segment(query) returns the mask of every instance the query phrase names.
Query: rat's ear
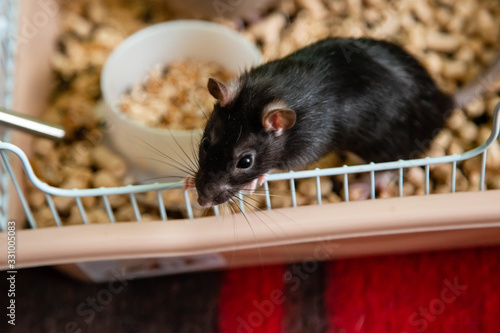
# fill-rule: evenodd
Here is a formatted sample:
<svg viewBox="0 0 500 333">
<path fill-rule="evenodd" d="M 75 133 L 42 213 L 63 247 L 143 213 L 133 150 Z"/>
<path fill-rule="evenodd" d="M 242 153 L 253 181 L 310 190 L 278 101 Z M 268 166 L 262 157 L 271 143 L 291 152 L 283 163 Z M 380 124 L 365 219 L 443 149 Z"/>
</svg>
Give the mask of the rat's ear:
<svg viewBox="0 0 500 333">
<path fill-rule="evenodd" d="M 284 103 L 280 102 L 273 102 L 265 107 L 262 113 L 262 125 L 266 131 L 274 131 L 276 135 L 281 135 L 284 130 L 287 130 L 293 127 L 296 121 L 296 113 L 292 110 L 287 107 Z"/>
<path fill-rule="evenodd" d="M 213 78 L 209 78 L 207 86 L 210 93 L 215 99 L 217 99 L 221 106 L 226 106 L 231 101 L 232 97 L 232 92 L 227 86 Z"/>
</svg>

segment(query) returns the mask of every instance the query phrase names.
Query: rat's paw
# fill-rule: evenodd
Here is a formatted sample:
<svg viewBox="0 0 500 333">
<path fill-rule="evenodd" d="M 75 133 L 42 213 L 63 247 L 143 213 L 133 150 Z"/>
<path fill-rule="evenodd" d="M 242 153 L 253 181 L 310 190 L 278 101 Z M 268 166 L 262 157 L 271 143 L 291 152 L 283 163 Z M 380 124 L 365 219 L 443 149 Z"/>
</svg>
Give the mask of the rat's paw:
<svg viewBox="0 0 500 333">
<path fill-rule="evenodd" d="M 243 186 L 243 190 L 247 190 L 249 193 L 247 194 L 253 194 L 256 188 L 257 188 L 257 184 L 260 186 L 262 186 L 265 181 L 266 175 L 266 173 L 258 178 L 255 179 L 248 184 L 244 187 Z"/>
<path fill-rule="evenodd" d="M 267 174 L 263 174 L 265 175 L 260 176 L 258 179 L 259 186 L 262 186 L 264 183 L 267 176 Z"/>
<path fill-rule="evenodd" d="M 349 200 L 352 201 L 356 201 L 365 200 L 371 197 L 371 187 L 369 182 L 362 181 L 364 182 L 358 182 L 353 184 L 349 186 Z"/>
<path fill-rule="evenodd" d="M 189 176 L 187 176 L 184 180 L 183 189 L 186 190 L 191 190 L 195 189 L 195 179 L 193 177 Z"/>
<path fill-rule="evenodd" d="M 384 171 L 375 173 L 375 185 L 376 197 L 382 198 L 394 196 L 392 185 L 397 177 L 396 173 L 393 171 Z M 349 186 L 349 200 L 353 201 L 357 201 L 364 200 L 371 198 L 371 179 L 370 174 L 366 174 L 359 179 L 353 182 Z"/>
<path fill-rule="evenodd" d="M 248 194 L 252 194 L 255 190 L 257 186 L 258 179 L 255 179 L 248 184 L 243 187 L 243 191 L 244 190 L 248 191 Z"/>
</svg>

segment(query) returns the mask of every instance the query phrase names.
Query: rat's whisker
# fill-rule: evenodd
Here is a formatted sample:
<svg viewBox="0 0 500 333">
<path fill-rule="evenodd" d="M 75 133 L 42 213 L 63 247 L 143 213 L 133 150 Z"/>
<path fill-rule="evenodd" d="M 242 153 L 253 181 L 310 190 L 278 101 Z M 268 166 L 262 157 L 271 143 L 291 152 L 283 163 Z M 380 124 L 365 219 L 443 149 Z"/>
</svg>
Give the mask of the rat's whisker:
<svg viewBox="0 0 500 333">
<path fill-rule="evenodd" d="M 235 191 L 241 192 L 246 194 L 257 195 L 267 195 L 277 197 L 281 197 L 288 198 L 291 196 L 289 195 L 283 196 L 279 196 L 275 194 L 274 193 L 277 192 L 288 193 L 290 192 L 284 191 L 278 191 L 272 190 L 274 194 L 270 194 L 271 190 L 272 189 L 267 190 L 263 189 L 256 189 L 251 192 L 250 191 L 246 186 L 242 186 L 244 187 L 235 188 Z"/>
<path fill-rule="evenodd" d="M 182 158 L 176 150 L 173 150 L 182 163 L 173 158 L 151 144 L 140 138 L 136 138 L 143 143 L 143 147 L 150 149 L 148 150 L 155 153 L 168 160 L 177 164 L 194 172 L 194 169 Z M 172 131 L 168 130 L 170 135 L 179 148 L 184 152 L 182 148 L 171 132 Z"/>
<path fill-rule="evenodd" d="M 188 98 L 194 103 L 195 103 L 198 108 L 202 113 L 206 120 L 208 119 L 208 117 L 204 110 L 201 106 L 198 101 L 189 94 L 188 93 Z"/>
<path fill-rule="evenodd" d="M 177 178 L 183 180 L 181 179 L 185 179 L 185 176 L 164 176 L 160 177 L 153 177 L 137 181 L 136 184 L 140 184 L 148 182 L 162 179 Z"/>
<path fill-rule="evenodd" d="M 257 206 L 243 199 L 239 199 L 242 200 L 244 205 L 245 205 L 249 208 L 252 208 L 262 213 L 267 216 L 263 210 Z M 278 235 L 268 225 L 256 214 L 254 214 L 266 227 L 267 228 L 276 236 L 278 237 Z M 250 211 L 254 213 L 256 213 L 251 210 Z M 249 198 L 252 199 L 254 198 Z"/>
<path fill-rule="evenodd" d="M 229 200 L 232 200 L 235 205 L 237 206 L 241 213 L 244 217 L 252 233 L 256 244 L 258 244 L 256 235 L 252 226 L 247 216 L 243 210 L 241 208 L 235 201 L 234 198 L 237 198 L 238 200 L 242 200 L 241 199 L 237 197 L 234 197 Z M 261 262 L 262 269 L 264 269 L 263 258 L 261 251 L 260 246 L 257 245 L 257 248 Z"/>
<path fill-rule="evenodd" d="M 169 128 L 169 130 L 168 130 L 172 138 L 176 144 L 194 168 L 196 169 L 196 163 L 194 163 L 193 158 L 188 155 L 179 143 L 178 141 L 172 133 Z M 186 162 L 175 150 L 174 151 L 179 158 L 184 162 Z"/>
<path fill-rule="evenodd" d="M 267 215 L 266 212 L 272 212 L 281 216 L 285 218 L 291 222 L 295 225 L 299 227 L 304 230 L 304 228 L 299 224 L 295 221 L 283 213 L 278 210 L 272 209 L 274 210 L 263 210 L 259 208 L 260 211 Z M 252 196 L 244 193 L 242 193 L 243 196 L 248 199 L 251 199 L 257 203 L 261 203 L 256 199 L 251 197 Z M 287 198 L 291 198 L 288 196 L 289 197 L 280 196 L 276 196 L 278 197 Z"/>
<path fill-rule="evenodd" d="M 252 212 L 261 222 L 261 223 L 277 237 L 280 238 L 280 236 L 262 219 L 254 212 Z M 265 211 L 254 205 L 246 201 L 243 203 L 248 207 L 254 208 L 255 209 L 259 211 L 266 216 L 270 218 L 266 211 Z M 277 226 L 286 237 L 290 241 L 290 237 L 285 228 L 282 228 L 280 224 L 276 223 L 275 225 Z M 289 244 L 282 244 L 285 246 L 285 250 L 292 261 L 295 261 L 293 256 L 289 250 L 288 248 Z"/>
<path fill-rule="evenodd" d="M 194 177 L 195 176 L 195 172 L 192 170 L 184 166 L 178 166 L 167 161 L 151 157 L 144 156 L 140 158 L 158 162 L 159 163 L 167 165 L 189 175 Z"/>
<path fill-rule="evenodd" d="M 233 236 L 236 242 L 236 246 L 235 248 L 232 252 L 232 261 L 235 262 L 235 258 L 236 250 L 238 249 L 239 243 L 238 235 L 236 231 L 235 215 L 236 213 L 233 208 L 229 202 L 227 202 L 224 204 L 227 210 L 229 215 L 231 215 L 233 220 Z M 231 212 L 232 210 L 232 214 Z"/>
<path fill-rule="evenodd" d="M 297 226 L 301 227 L 302 230 L 303 228 L 292 219 L 278 210 L 267 210 L 261 209 L 257 207 L 252 205 L 253 207 L 257 209 L 265 215 L 268 216 L 270 215 L 267 213 L 271 213 L 271 212 L 279 215 L 285 218 L 293 223 Z M 258 203 L 261 203 L 257 200 L 247 195 L 243 194 L 247 199 L 251 199 Z M 285 230 L 280 227 L 281 230 L 286 234 Z"/>
<path fill-rule="evenodd" d="M 140 138 L 135 138 L 138 140 L 142 143 L 143 147 L 154 153 L 158 154 L 159 156 L 164 158 L 182 167 L 191 170 L 193 173 L 194 171 L 190 166 L 186 164 L 184 160 L 181 159 L 183 163 L 181 163 L 175 159 L 169 156 L 160 150 L 144 140 Z"/>
<path fill-rule="evenodd" d="M 164 160 L 156 158 L 144 156 L 140 157 L 140 158 L 158 162 L 159 163 L 167 165 L 176 169 L 184 173 L 186 173 L 189 175 L 194 176 L 195 172 L 191 169 L 187 167 L 180 164 L 177 165 L 172 163 L 167 160 Z"/>
<path fill-rule="evenodd" d="M 271 189 L 267 190 L 263 189 L 256 189 L 253 191 L 261 194 L 265 194 L 270 192 L 277 193 L 289 193 L 289 190 L 279 190 Z"/>
<path fill-rule="evenodd" d="M 198 154 L 196 150 L 196 144 L 195 146 L 193 139 L 194 141 L 194 134 L 192 134 L 191 137 L 191 148 L 192 156 L 194 156 L 194 161 L 196 164 L 195 166 L 198 170 L 200 166 L 199 163 L 199 159 Z M 201 138 L 198 140 L 196 141 L 201 142 Z M 199 144 L 198 145 L 199 147 Z"/>
<path fill-rule="evenodd" d="M 243 193 L 241 194 L 249 195 L 262 196 L 266 196 L 282 198 L 290 198 L 290 196 L 284 196 L 272 194 L 262 193 L 255 193 L 255 191 L 251 193 L 250 192 L 246 192 L 243 190 L 239 190 Z"/>
</svg>

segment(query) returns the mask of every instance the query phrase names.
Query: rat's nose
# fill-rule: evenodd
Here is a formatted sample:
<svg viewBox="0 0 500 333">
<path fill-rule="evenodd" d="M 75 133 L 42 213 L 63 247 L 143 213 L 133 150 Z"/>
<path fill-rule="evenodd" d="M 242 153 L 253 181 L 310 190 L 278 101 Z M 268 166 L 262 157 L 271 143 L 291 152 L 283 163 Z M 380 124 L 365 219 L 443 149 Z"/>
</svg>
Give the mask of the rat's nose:
<svg viewBox="0 0 500 333">
<path fill-rule="evenodd" d="M 222 187 L 218 185 L 214 185 L 210 186 L 205 186 L 204 188 L 200 188 L 197 192 L 198 192 L 198 204 L 201 206 L 206 208 L 221 204 L 229 200 L 229 196 L 230 196 L 226 187 Z"/>
<path fill-rule="evenodd" d="M 208 198 L 200 196 L 198 198 L 198 203 L 201 207 L 208 208 L 214 206 L 214 202 Z"/>
<path fill-rule="evenodd" d="M 198 193 L 198 204 L 203 207 L 207 208 L 224 203 L 229 199 L 226 194 L 227 193 L 216 193 L 212 192 L 208 195 L 206 195 Z"/>
<path fill-rule="evenodd" d="M 216 198 L 217 194 L 219 190 L 214 188 L 214 186 L 212 186 L 206 185 L 199 188 L 197 188 L 198 198 L 198 204 L 203 207 L 207 208 L 212 206 L 217 205 Z"/>
<path fill-rule="evenodd" d="M 195 187 L 198 194 L 198 202 L 200 206 L 205 207 L 209 207 L 223 203 L 227 201 L 230 196 L 229 191 L 229 187 L 227 184 L 227 180 L 220 177 L 215 177 L 211 174 L 202 173 L 198 173 L 195 179 Z"/>
</svg>

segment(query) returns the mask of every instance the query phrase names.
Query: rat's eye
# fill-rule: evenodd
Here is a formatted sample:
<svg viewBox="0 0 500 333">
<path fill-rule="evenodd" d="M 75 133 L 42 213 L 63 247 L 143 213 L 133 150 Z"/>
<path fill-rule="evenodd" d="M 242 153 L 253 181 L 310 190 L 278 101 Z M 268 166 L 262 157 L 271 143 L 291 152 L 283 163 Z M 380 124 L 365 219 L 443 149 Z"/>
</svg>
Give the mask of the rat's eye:
<svg viewBox="0 0 500 333">
<path fill-rule="evenodd" d="M 210 143 L 209 139 L 208 137 L 204 137 L 201 142 L 201 144 L 204 150 L 207 151 L 209 149 Z"/>
<path fill-rule="evenodd" d="M 244 169 L 248 168 L 252 165 L 253 161 L 253 156 L 251 155 L 246 155 L 240 159 L 237 164 L 237 168 Z"/>
</svg>

